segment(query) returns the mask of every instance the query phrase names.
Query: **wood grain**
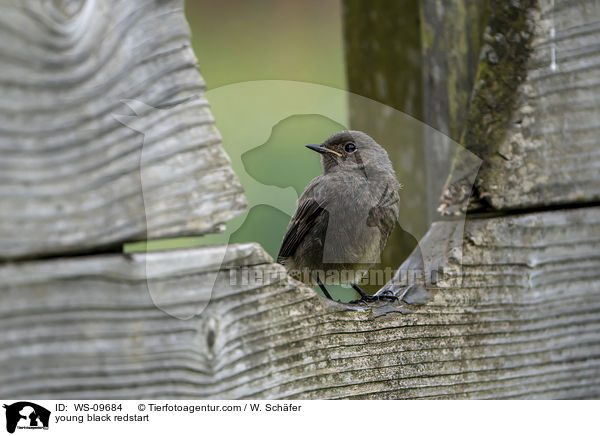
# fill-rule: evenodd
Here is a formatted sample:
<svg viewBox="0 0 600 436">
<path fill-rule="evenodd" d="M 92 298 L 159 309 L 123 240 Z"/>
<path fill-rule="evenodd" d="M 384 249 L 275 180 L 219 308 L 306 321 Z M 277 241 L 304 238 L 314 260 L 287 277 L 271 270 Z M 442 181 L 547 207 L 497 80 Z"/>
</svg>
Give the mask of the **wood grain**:
<svg viewBox="0 0 600 436">
<path fill-rule="evenodd" d="M 389 304 L 394 311 L 378 317 L 382 307 L 351 306 L 322 300 L 311 290 L 288 278 L 258 245 L 251 244 L 216 247 L 147 254 L 164 267 L 150 278 L 167 284 L 171 306 L 196 304 L 198 298 L 193 289 L 220 266 L 207 264 L 206 259 L 226 256 L 209 305 L 200 315 L 184 321 L 155 308 L 150 298 L 144 272 L 145 255 L 122 256 L 106 255 L 19 263 L 0 267 L 0 323 L 3 333 L 0 343 L 0 396 L 42 398 L 374 398 L 587 398 L 600 396 L 600 208 L 583 209 L 468 220 L 465 228 L 460 280 L 442 280 L 428 290 L 433 297 L 424 305 Z M 436 224 L 428 244 L 446 246 L 459 221 Z M 242 273 L 263 274 L 256 283 L 241 284 Z M 456 258 L 452 250 L 438 250 Z"/>
<path fill-rule="evenodd" d="M 231 169 L 204 94 L 205 84 L 198 73 L 181 0 L 95 1 L 91 0 L 32 2 L 1 0 L 0 39 L 12 42 L 0 46 L 0 217 L 0 258 L 19 258 L 91 251 L 102 247 L 117 246 L 126 241 L 212 232 L 222 229 L 223 223 L 246 207 L 242 189 Z"/>
<path fill-rule="evenodd" d="M 600 30 L 600 4 L 595 0 L 530 0 L 514 3 L 491 0 L 490 15 L 482 49 L 465 131 L 461 143 L 485 160 L 476 181 L 474 202 L 476 207 L 482 206 L 478 202 L 497 210 L 520 209 L 595 202 L 600 199 L 599 159 L 600 105 L 598 38 Z M 443 207 L 451 211 L 466 208 L 452 193 L 461 189 L 447 190 Z"/>
</svg>

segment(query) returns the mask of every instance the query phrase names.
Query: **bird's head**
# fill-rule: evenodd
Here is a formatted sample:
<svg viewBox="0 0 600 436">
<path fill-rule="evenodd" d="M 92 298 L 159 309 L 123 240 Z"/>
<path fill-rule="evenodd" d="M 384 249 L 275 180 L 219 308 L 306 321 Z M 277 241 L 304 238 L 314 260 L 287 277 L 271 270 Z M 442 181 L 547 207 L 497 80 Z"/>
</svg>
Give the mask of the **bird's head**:
<svg viewBox="0 0 600 436">
<path fill-rule="evenodd" d="M 370 172 L 389 171 L 393 171 L 391 163 L 386 150 L 365 133 L 358 131 L 343 131 L 330 136 L 327 140 L 321 144 L 315 145 L 307 145 L 306 147 L 321 154 L 321 161 L 324 173 L 332 171 L 359 171 L 369 175 Z"/>
</svg>

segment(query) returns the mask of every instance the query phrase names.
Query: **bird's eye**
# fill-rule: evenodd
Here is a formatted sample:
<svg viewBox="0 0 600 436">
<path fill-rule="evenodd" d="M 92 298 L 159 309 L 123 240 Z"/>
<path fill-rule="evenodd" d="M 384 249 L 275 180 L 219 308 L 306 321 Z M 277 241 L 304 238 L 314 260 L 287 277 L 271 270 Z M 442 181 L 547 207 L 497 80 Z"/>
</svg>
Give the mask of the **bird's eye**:
<svg viewBox="0 0 600 436">
<path fill-rule="evenodd" d="M 352 153 L 356 151 L 356 145 L 353 143 L 347 143 L 344 148 L 344 150 L 348 153 Z"/>
</svg>

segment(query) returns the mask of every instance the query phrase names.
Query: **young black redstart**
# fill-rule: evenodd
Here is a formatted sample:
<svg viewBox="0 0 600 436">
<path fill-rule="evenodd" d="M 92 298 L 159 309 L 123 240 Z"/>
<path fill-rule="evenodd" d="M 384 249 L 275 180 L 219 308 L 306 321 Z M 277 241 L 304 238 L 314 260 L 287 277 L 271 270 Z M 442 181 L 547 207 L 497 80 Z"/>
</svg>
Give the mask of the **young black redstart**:
<svg viewBox="0 0 600 436">
<path fill-rule="evenodd" d="M 334 134 L 320 145 L 306 145 L 310 149 L 321 153 L 322 174 L 311 181 L 299 199 L 297 209 L 288 226 L 279 252 L 277 261 L 285 266 L 292 276 L 310 285 L 318 284 L 325 296 L 332 298 L 322 281 L 350 284 L 361 296 L 361 300 L 368 301 L 384 298 L 396 299 L 392 296 L 369 296 L 357 284 L 370 267 L 379 261 L 379 257 L 391 232 L 396 225 L 399 211 L 399 185 L 387 153 L 384 148 L 363 132 L 357 131 L 344 131 Z"/>
</svg>

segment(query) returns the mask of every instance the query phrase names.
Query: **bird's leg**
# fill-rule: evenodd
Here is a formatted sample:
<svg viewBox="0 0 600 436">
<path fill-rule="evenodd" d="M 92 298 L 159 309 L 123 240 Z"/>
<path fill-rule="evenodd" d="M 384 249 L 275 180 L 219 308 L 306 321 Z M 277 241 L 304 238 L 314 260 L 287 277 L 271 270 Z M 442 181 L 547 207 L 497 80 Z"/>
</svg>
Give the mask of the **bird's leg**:
<svg viewBox="0 0 600 436">
<path fill-rule="evenodd" d="M 364 302 L 368 302 L 384 300 L 388 300 L 393 301 L 398 300 L 398 297 L 391 295 L 369 295 L 364 291 L 356 284 L 351 284 L 352 288 L 360 294 L 361 299 L 352 301 L 350 303 Z"/>
<path fill-rule="evenodd" d="M 325 286 L 320 279 L 318 275 L 319 274 L 315 274 L 315 277 L 318 285 L 326 297 L 330 299 L 330 300 L 334 300 L 333 299 L 329 293 Z"/>
</svg>

